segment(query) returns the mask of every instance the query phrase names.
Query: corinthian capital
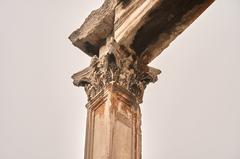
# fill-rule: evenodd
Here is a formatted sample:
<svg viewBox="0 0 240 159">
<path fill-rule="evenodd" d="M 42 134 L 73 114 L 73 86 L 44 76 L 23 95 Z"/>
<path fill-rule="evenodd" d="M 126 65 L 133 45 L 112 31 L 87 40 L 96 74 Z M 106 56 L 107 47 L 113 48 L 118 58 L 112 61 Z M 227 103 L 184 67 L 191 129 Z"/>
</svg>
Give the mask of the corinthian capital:
<svg viewBox="0 0 240 159">
<path fill-rule="evenodd" d="M 143 102 L 142 101 L 144 90 L 149 83 L 157 81 L 157 76 L 161 71 L 157 69 L 148 66 L 144 64 L 133 51 L 127 51 L 123 47 L 119 46 L 113 38 L 108 38 L 106 44 L 100 48 L 99 53 L 99 57 L 93 56 L 90 66 L 72 76 L 74 85 L 79 86 L 84 86 L 89 101 L 94 97 L 106 87 L 111 83 L 114 83 L 124 88 L 134 95 L 139 103 Z"/>
</svg>

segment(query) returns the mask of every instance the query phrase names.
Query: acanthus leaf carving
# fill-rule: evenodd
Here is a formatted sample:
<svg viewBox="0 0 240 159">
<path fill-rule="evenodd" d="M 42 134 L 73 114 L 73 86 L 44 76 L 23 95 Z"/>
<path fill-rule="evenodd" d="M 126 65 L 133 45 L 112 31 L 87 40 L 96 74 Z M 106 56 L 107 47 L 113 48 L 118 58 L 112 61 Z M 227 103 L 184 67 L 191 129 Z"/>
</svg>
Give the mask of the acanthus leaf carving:
<svg viewBox="0 0 240 159">
<path fill-rule="evenodd" d="M 143 94 L 146 87 L 150 82 L 157 82 L 157 75 L 162 72 L 159 70 L 142 64 L 138 58 L 134 53 L 128 53 L 123 49 L 112 39 L 109 40 L 107 40 L 106 48 L 99 57 L 93 56 L 90 66 L 72 76 L 74 80 L 74 85 L 79 86 L 83 86 L 87 94 L 89 101 L 93 98 L 102 90 L 112 82 L 114 82 L 120 86 L 126 89 L 134 95 L 139 103 L 142 103 Z"/>
</svg>

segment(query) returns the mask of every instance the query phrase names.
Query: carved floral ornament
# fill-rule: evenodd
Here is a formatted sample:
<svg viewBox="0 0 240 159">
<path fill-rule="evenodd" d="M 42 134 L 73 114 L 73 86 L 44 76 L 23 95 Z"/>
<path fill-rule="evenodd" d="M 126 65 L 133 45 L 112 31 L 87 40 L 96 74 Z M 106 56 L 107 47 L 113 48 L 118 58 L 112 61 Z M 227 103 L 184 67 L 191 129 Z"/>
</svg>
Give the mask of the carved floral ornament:
<svg viewBox="0 0 240 159">
<path fill-rule="evenodd" d="M 138 103 L 141 103 L 142 101 L 144 90 L 149 83 L 157 81 L 157 75 L 161 73 L 161 71 L 157 69 L 144 65 L 142 65 L 141 60 L 140 61 L 134 52 L 130 53 L 125 50 L 118 45 L 113 38 L 108 38 L 105 46 L 102 47 L 99 51 L 99 57 L 93 55 L 90 66 L 72 76 L 74 85 L 79 86 L 84 86 L 89 101 L 93 98 L 107 86 L 112 82 L 114 82 L 118 85 L 124 88 L 133 94 L 137 99 Z"/>
</svg>

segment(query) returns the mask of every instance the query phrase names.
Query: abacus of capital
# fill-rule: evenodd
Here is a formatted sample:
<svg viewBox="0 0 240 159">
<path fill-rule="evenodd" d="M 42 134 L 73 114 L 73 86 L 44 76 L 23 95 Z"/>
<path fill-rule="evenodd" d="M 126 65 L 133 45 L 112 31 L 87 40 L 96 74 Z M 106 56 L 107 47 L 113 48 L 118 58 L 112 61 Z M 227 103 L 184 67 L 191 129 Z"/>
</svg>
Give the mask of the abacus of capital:
<svg viewBox="0 0 240 159">
<path fill-rule="evenodd" d="M 141 113 L 139 104 L 142 103 L 144 90 L 149 83 L 153 83 L 157 81 L 157 77 L 162 71 L 147 65 L 156 57 L 181 33 L 201 14 L 212 4 L 214 0 L 105 0 L 104 4 L 98 9 L 92 12 L 81 27 L 72 33 L 69 37 L 73 44 L 87 54 L 92 57 L 90 66 L 72 76 L 74 85 L 84 87 L 88 98 L 87 111 L 88 111 L 87 118 L 85 148 L 85 159 L 141 159 Z"/>
</svg>

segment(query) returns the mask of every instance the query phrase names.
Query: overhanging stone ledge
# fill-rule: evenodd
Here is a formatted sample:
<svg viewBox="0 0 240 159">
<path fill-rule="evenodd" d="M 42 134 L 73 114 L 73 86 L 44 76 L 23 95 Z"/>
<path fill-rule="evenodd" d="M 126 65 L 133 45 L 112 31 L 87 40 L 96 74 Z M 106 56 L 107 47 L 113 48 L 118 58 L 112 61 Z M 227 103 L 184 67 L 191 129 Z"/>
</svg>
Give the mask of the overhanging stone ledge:
<svg viewBox="0 0 240 159">
<path fill-rule="evenodd" d="M 141 56 L 143 62 L 147 64 L 151 62 L 156 57 L 180 34 L 215 1 L 213 0 L 127 0 L 105 0 L 105 1 L 101 8 L 92 12 L 81 27 L 72 33 L 69 37 L 73 44 L 84 52 L 90 56 L 99 55 L 99 50 L 101 46 L 105 45 L 107 37 L 113 36 L 120 46 L 131 52 L 135 52 L 140 58 Z"/>
</svg>

